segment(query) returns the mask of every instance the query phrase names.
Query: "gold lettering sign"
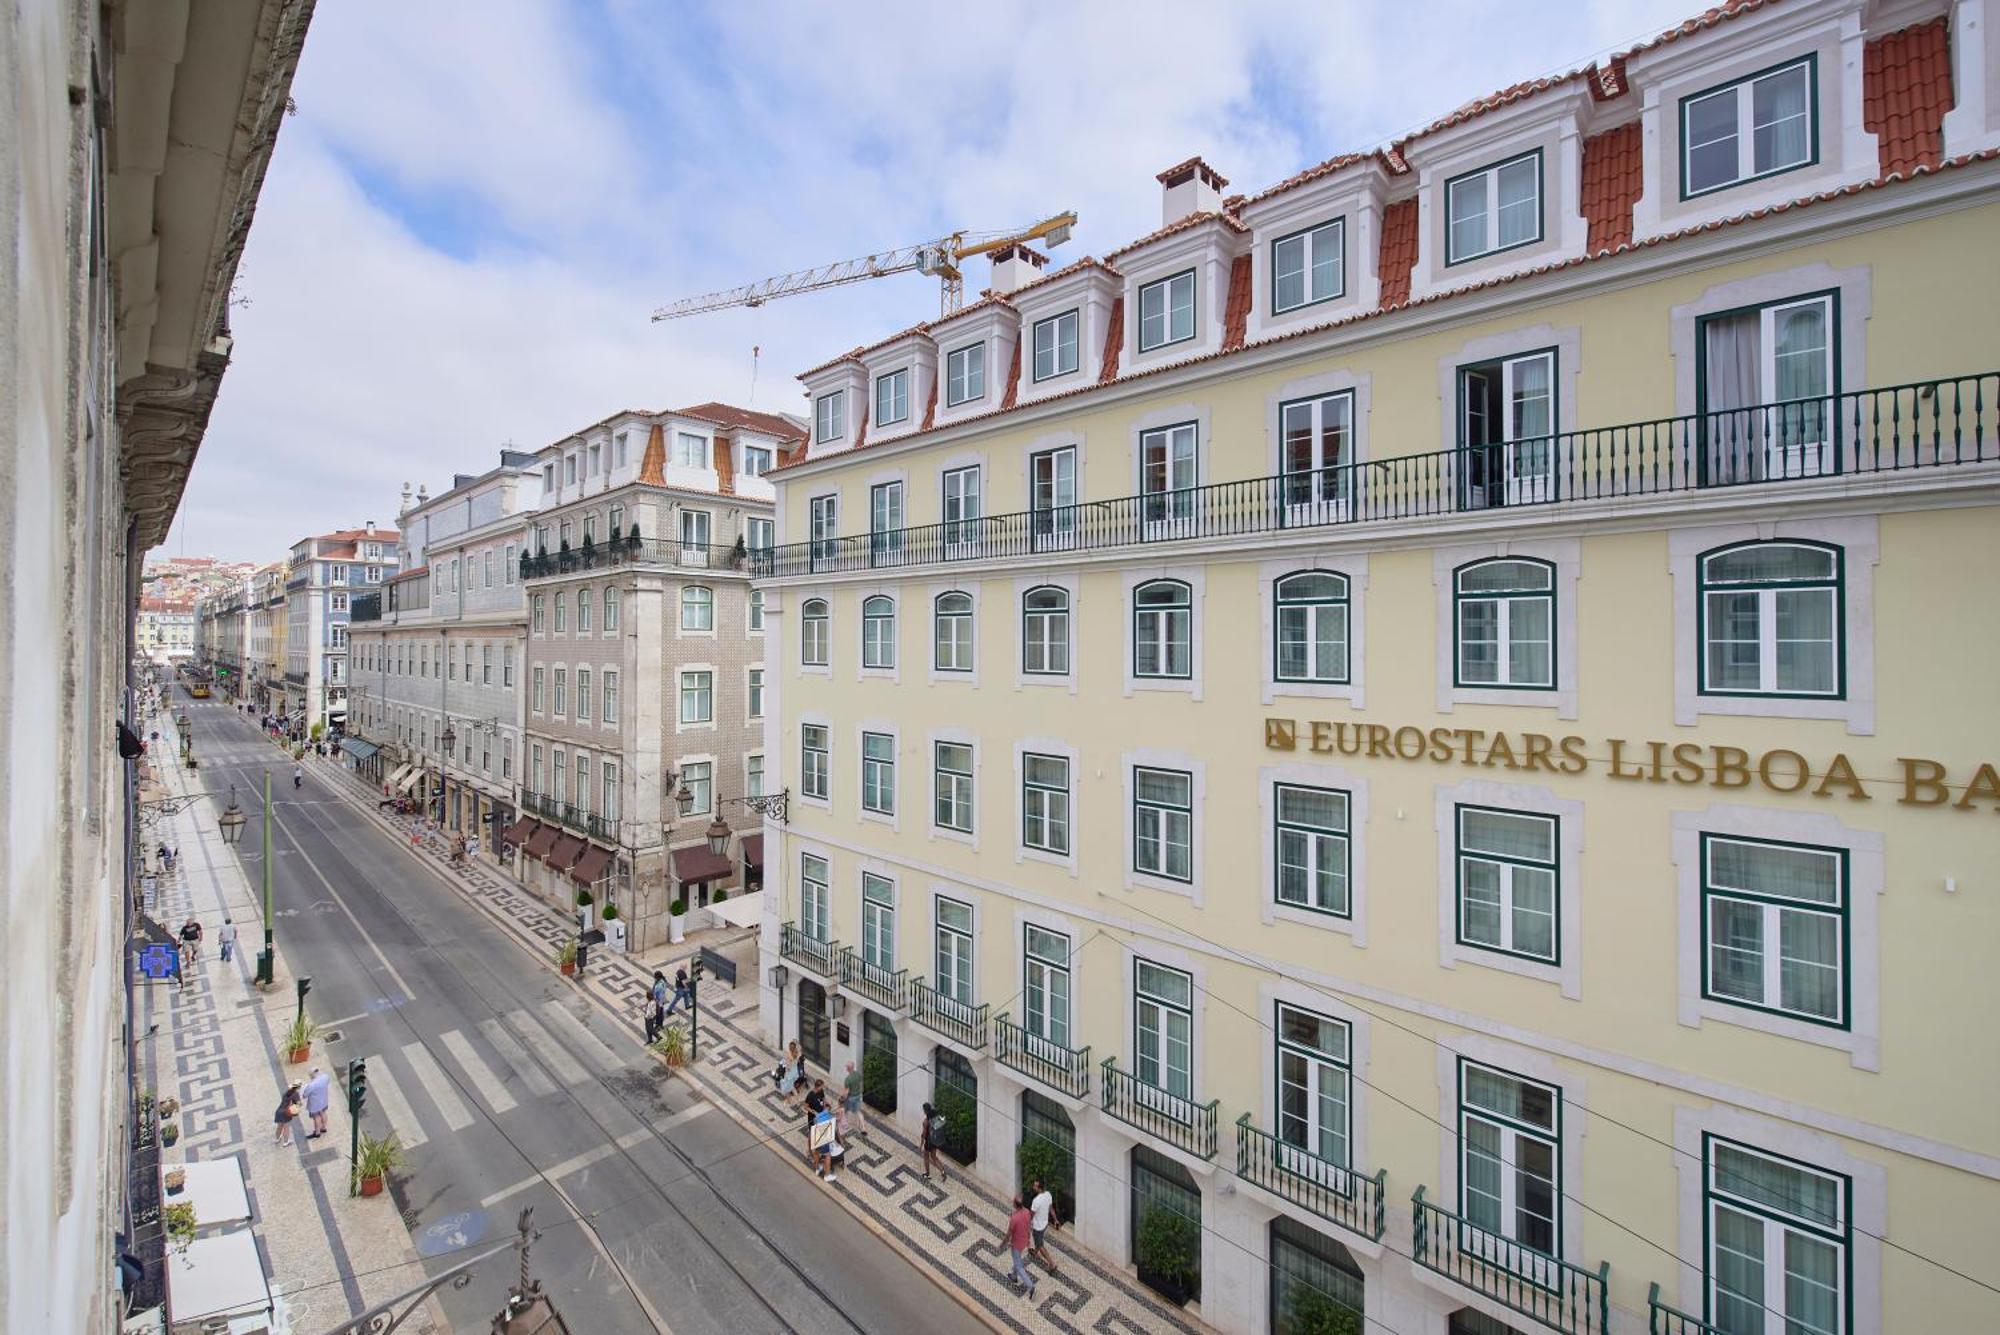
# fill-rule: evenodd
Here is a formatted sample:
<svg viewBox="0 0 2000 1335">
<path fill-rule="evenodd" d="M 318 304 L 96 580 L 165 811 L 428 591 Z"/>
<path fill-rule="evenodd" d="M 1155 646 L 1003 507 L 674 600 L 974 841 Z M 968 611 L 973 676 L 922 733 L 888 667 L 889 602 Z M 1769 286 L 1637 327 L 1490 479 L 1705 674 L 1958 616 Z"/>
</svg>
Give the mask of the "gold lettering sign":
<svg viewBox="0 0 2000 1335">
<path fill-rule="evenodd" d="M 1777 793 L 1865 802 L 1875 798 L 1868 785 L 1891 783 L 1882 777 L 1865 781 L 1843 752 L 1819 764 L 1799 751 L 1781 747 L 1756 753 L 1731 745 L 1608 738 L 1594 749 L 1585 737 L 1499 732 L 1457 727 L 1420 727 L 1313 720 L 1305 725 L 1311 753 L 1578 776 L 1596 766 L 1612 781 L 1725 789 L 1759 788 Z M 1955 776 L 1946 764 L 1929 758 L 1898 757 L 1897 804 L 2000 812 L 2000 767 L 1988 761 Z M 1293 719 L 1268 717 L 1263 721 L 1267 749 L 1297 751 L 1300 725 Z"/>
</svg>

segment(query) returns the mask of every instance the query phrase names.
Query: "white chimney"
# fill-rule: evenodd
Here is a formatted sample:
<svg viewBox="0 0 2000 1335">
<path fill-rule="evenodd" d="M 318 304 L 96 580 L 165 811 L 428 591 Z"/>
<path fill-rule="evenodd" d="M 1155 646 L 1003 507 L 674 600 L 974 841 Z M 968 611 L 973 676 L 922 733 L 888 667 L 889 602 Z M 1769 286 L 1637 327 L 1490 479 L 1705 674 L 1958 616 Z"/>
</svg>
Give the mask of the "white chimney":
<svg viewBox="0 0 2000 1335">
<path fill-rule="evenodd" d="M 1162 226 L 1171 225 L 1196 213 L 1221 211 L 1224 190 L 1229 182 L 1199 157 L 1195 157 L 1156 175 L 1163 188 L 1163 207 Z"/>
<path fill-rule="evenodd" d="M 1015 243 L 991 254 L 990 291 L 1003 294 L 1012 293 L 1036 280 L 1049 261 L 1047 256 L 1022 243 Z"/>
</svg>

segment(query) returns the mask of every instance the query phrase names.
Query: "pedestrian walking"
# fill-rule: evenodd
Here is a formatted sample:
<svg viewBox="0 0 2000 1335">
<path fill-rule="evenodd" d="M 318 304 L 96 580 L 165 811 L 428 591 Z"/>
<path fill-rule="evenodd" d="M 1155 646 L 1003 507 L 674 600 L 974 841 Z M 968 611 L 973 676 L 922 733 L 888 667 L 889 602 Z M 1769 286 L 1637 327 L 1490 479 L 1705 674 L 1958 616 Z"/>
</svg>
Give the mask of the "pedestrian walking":
<svg viewBox="0 0 2000 1335">
<path fill-rule="evenodd" d="M 226 963 L 232 961 L 238 932 L 231 919 L 225 916 L 225 921 L 218 932 L 221 960 Z"/>
<path fill-rule="evenodd" d="M 685 968 L 677 969 L 673 985 L 671 1003 L 666 1008 L 666 1014 L 670 1016 L 684 1005 L 692 1007 L 693 996 Z"/>
<path fill-rule="evenodd" d="M 923 1159 L 923 1179 L 929 1182 L 932 1166 L 936 1167 L 942 1181 L 949 1181 L 939 1156 L 939 1146 L 945 1126 L 944 1119 L 929 1102 L 922 1104 L 923 1119 L 920 1136 Z"/>
<path fill-rule="evenodd" d="M 303 765 L 295 765 L 294 776 L 294 782 L 295 790 L 302 788 L 304 773 Z"/>
<path fill-rule="evenodd" d="M 466 851 L 468 858 L 476 859 L 480 850 L 480 842 L 478 837 L 475 833 L 466 842 Z"/>
<path fill-rule="evenodd" d="M 645 1041 L 649 1046 L 655 1042 L 664 1026 L 664 1014 L 657 995 L 649 993 L 644 1008 Z"/>
<path fill-rule="evenodd" d="M 854 1062 L 848 1061 L 843 1082 L 844 1091 L 842 1105 L 846 1117 L 853 1122 L 855 1135 L 865 1132 L 861 1110 L 862 1078 Z"/>
<path fill-rule="evenodd" d="M 827 1183 L 837 1181 L 835 1170 L 837 1151 L 833 1113 L 830 1108 L 823 1105 L 809 1122 L 809 1154 L 814 1171 Z"/>
<path fill-rule="evenodd" d="M 1033 1195 L 1030 1200 L 1032 1251 L 1052 1276 L 1057 1270 L 1046 1248 L 1046 1233 L 1058 1223 L 1055 1217 L 1053 1197 L 1044 1180 L 1037 1177 L 1032 1184 Z"/>
<path fill-rule="evenodd" d="M 804 1060 L 798 1043 L 794 1041 L 788 1044 L 787 1053 L 782 1057 L 774 1075 L 776 1091 L 787 1104 L 791 1102 L 804 1069 Z"/>
<path fill-rule="evenodd" d="M 330 1100 L 330 1077 L 320 1068 L 314 1067 L 302 1091 L 304 1109 L 311 1119 L 312 1129 L 307 1138 L 317 1138 L 326 1134 L 328 1130 L 327 1123 Z"/>
<path fill-rule="evenodd" d="M 1018 1193 L 1013 1199 L 1013 1209 L 1006 1228 L 1007 1243 L 1012 1255 L 1013 1266 L 1011 1280 L 1032 1302 L 1036 1283 L 1035 1277 L 1027 1270 L 1026 1261 L 1032 1241 L 1032 1213 Z"/>
<path fill-rule="evenodd" d="M 182 952 L 185 960 L 190 963 L 198 963 L 200 958 L 200 948 L 202 929 L 197 919 L 190 915 L 179 930 Z"/>
<path fill-rule="evenodd" d="M 276 1143 L 280 1146 L 289 1146 L 291 1142 L 291 1124 L 300 1113 L 302 1105 L 300 1087 L 297 1083 L 291 1083 L 282 1095 L 274 1119 L 276 1126 Z"/>
</svg>

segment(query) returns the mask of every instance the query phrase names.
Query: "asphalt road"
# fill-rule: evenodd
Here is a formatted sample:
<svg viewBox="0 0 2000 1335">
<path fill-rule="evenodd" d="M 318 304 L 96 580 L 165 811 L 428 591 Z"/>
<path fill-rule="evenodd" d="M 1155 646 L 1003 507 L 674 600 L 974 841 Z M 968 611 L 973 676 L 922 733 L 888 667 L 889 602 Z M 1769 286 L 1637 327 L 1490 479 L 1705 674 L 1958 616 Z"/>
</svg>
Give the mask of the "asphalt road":
<svg viewBox="0 0 2000 1335">
<path fill-rule="evenodd" d="M 326 785 L 341 780 L 310 764 L 303 791 L 293 792 L 290 765 L 238 708 L 188 700 L 177 688 L 175 708 L 190 712 L 204 787 L 217 792 L 234 782 L 249 820 L 237 853 L 253 886 L 261 880 L 259 774 L 270 767 L 276 816 L 273 859 L 278 951 L 292 973 L 314 979 L 308 1010 L 340 1033 L 322 1046 L 321 1063 L 367 1057 L 371 1091 L 363 1129 L 415 1141 L 392 1188 L 403 1223 L 433 1274 L 451 1266 L 459 1251 L 509 1239 L 519 1209 L 535 1206 L 534 1270 L 577 1335 L 607 1332 L 919 1331 L 929 1335 L 985 1329 L 931 1281 L 725 1115 L 704 1103 L 643 1053 L 635 1024 L 615 1024 L 584 1005 L 544 960 L 530 957 Z M 438 1295 L 458 1331 L 485 1330 L 503 1298 L 511 1256 L 490 1261 L 470 1286 Z M 347 1152 L 345 1100 L 336 1099 L 331 1137 L 320 1143 Z M 245 951 L 259 949 L 258 928 L 240 923 Z"/>
</svg>

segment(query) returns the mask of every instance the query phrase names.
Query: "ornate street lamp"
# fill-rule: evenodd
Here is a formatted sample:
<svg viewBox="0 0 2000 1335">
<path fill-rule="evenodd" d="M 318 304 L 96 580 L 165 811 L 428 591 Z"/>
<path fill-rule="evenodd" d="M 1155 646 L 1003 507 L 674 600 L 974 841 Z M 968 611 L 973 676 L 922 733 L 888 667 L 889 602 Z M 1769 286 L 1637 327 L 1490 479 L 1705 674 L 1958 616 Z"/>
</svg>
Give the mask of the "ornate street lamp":
<svg viewBox="0 0 2000 1335">
<path fill-rule="evenodd" d="M 708 850 L 714 855 L 720 856 L 725 853 L 731 831 L 729 826 L 718 814 L 712 820 L 705 832 Z"/>
<path fill-rule="evenodd" d="M 675 797 L 680 813 L 684 817 L 692 813 L 694 795 L 683 781 Z"/>
<path fill-rule="evenodd" d="M 229 805 L 217 820 L 225 844 L 232 847 L 238 845 L 248 818 L 235 801 L 235 790 L 232 784 Z"/>
<path fill-rule="evenodd" d="M 443 751 L 450 754 L 454 748 L 457 736 L 448 717 L 445 725 L 439 736 L 439 742 Z"/>
</svg>

